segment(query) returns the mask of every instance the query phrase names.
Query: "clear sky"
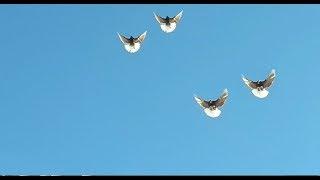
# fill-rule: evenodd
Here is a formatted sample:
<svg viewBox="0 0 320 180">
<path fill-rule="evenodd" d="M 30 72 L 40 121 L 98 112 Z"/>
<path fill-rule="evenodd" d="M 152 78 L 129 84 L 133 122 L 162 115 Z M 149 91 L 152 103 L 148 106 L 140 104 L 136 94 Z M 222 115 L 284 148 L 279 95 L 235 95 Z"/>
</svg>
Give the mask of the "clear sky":
<svg viewBox="0 0 320 180">
<path fill-rule="evenodd" d="M 214 175 L 255 174 L 320 174 L 320 120 L 318 116 L 320 97 L 317 93 L 320 87 L 318 83 L 320 60 L 320 5 L 140 5 L 0 5 L 0 129 L 0 174 L 121 174 L 210 174 Z M 268 97 L 264 99 L 255 98 L 241 80 L 241 73 L 254 80 L 263 79 L 269 74 L 272 68 L 276 69 L 277 77 Z M 206 116 L 193 98 L 194 93 L 206 99 L 219 97 L 225 87 L 229 89 L 229 98 L 222 110 L 221 116 L 216 120 Z M 116 33 L 136 36 L 147 30 L 147 36 L 140 50 L 135 55 L 125 51 Z M 162 32 L 152 13 L 172 16 L 184 10 L 181 22 L 172 34 Z"/>
</svg>

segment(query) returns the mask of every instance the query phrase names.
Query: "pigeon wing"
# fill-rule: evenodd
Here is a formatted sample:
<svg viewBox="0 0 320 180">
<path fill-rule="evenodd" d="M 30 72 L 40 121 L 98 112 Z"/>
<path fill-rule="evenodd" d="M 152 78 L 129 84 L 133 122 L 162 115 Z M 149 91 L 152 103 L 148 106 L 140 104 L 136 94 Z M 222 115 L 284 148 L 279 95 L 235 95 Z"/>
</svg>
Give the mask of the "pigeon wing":
<svg viewBox="0 0 320 180">
<path fill-rule="evenodd" d="M 166 20 L 160 16 L 154 13 L 154 15 L 156 19 L 158 22 L 158 23 L 162 24 L 166 23 Z"/>
<path fill-rule="evenodd" d="M 275 78 L 276 76 L 274 68 L 268 76 L 267 79 L 263 82 L 263 86 L 264 88 L 268 88 L 272 85 Z"/>
<path fill-rule="evenodd" d="M 209 108 L 209 103 L 206 101 L 196 96 L 194 96 L 195 99 L 198 104 L 203 108 Z"/>
<path fill-rule="evenodd" d="M 256 89 L 258 87 L 256 82 L 253 82 L 253 81 L 246 78 L 242 75 L 242 78 L 244 82 L 248 87 L 252 89 Z"/>
<path fill-rule="evenodd" d="M 130 40 L 124 36 L 118 33 L 117 33 L 119 37 L 119 38 L 123 44 L 129 44 L 130 42 Z"/>
<path fill-rule="evenodd" d="M 179 23 L 181 19 L 183 11 L 181 11 L 181 12 L 171 19 L 171 21 L 173 21 L 177 23 Z"/>
<path fill-rule="evenodd" d="M 225 89 L 222 94 L 215 102 L 215 103 L 217 107 L 220 107 L 224 105 L 226 100 L 228 96 L 228 91 L 229 90 Z"/>
<path fill-rule="evenodd" d="M 137 42 L 142 43 L 144 40 L 146 36 L 147 32 L 146 30 L 145 32 L 138 37 L 134 39 L 134 42 L 137 43 Z"/>
</svg>

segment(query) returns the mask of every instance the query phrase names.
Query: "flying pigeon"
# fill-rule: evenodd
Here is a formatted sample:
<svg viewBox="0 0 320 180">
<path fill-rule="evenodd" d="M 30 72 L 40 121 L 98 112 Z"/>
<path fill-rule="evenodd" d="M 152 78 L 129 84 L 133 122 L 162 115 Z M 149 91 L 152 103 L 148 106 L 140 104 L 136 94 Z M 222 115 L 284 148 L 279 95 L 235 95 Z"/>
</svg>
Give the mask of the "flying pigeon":
<svg viewBox="0 0 320 180">
<path fill-rule="evenodd" d="M 221 113 L 221 110 L 218 108 L 220 108 L 224 105 L 226 100 L 228 96 L 228 90 L 226 89 L 225 88 L 221 96 L 216 100 L 215 101 L 211 100 L 207 101 L 200 98 L 196 96 L 194 96 L 194 97 L 196 101 L 203 109 L 206 114 L 210 117 L 214 118 L 218 117 Z"/>
<path fill-rule="evenodd" d="M 146 36 L 147 31 L 144 32 L 144 33 L 139 36 L 135 38 L 131 36 L 129 37 L 131 38 L 124 37 L 126 36 L 121 35 L 118 33 L 117 33 L 121 41 L 124 45 L 125 48 L 128 52 L 133 53 L 137 52 L 140 48 L 142 43 L 144 40 Z"/>
<path fill-rule="evenodd" d="M 175 16 L 171 18 L 167 16 L 165 17 L 167 18 L 164 18 L 154 13 L 154 15 L 156 19 L 159 23 L 161 28 L 164 32 L 169 33 L 173 32 L 176 28 L 177 24 L 180 22 L 182 15 L 183 11 L 180 12 L 180 13 Z"/>
<path fill-rule="evenodd" d="M 271 72 L 268 76 L 264 81 L 255 81 L 255 82 L 251 80 L 246 79 L 242 74 L 242 78 L 244 82 L 251 90 L 252 94 L 259 98 L 263 98 L 267 97 L 269 93 L 268 89 L 270 88 L 273 83 L 274 80 L 276 76 L 275 70 L 273 68 Z"/>
</svg>

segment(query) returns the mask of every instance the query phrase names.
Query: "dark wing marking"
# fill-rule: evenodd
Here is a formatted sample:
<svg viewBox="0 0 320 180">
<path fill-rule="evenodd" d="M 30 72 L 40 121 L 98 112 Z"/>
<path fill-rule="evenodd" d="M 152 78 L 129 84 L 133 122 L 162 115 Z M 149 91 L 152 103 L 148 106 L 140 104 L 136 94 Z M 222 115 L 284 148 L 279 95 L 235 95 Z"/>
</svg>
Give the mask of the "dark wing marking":
<svg viewBox="0 0 320 180">
<path fill-rule="evenodd" d="M 198 104 L 203 108 L 209 108 L 209 102 L 202 99 L 196 96 L 194 96 L 195 99 Z"/>
<path fill-rule="evenodd" d="M 257 82 L 253 82 L 253 81 L 246 78 L 242 75 L 242 78 L 244 82 L 248 87 L 252 89 L 256 89 L 258 86 Z"/>
<path fill-rule="evenodd" d="M 131 43 L 130 42 L 130 40 L 124 36 L 118 33 L 117 33 L 119 37 L 119 39 L 120 39 L 122 43 L 127 44 Z"/>
<path fill-rule="evenodd" d="M 220 107 L 224 105 L 226 100 L 228 96 L 228 91 L 229 90 L 225 89 L 220 97 L 215 101 L 215 105 L 218 107 Z"/>
<path fill-rule="evenodd" d="M 160 23 L 161 24 L 166 23 L 166 20 L 160 16 L 154 13 L 154 15 L 155 17 L 159 24 Z"/>
<path fill-rule="evenodd" d="M 268 76 L 267 79 L 263 82 L 263 86 L 264 88 L 268 88 L 272 85 L 275 78 L 276 76 L 274 68 Z"/>
</svg>

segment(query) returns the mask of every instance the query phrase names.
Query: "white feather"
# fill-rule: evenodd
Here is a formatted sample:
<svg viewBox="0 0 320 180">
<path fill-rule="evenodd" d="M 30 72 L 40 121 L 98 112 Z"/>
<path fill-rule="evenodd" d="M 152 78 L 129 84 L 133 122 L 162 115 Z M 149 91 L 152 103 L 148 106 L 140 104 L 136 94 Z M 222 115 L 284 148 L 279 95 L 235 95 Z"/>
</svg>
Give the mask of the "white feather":
<svg viewBox="0 0 320 180">
<path fill-rule="evenodd" d="M 202 101 L 200 101 L 202 100 L 198 98 L 198 97 L 194 95 L 194 97 L 197 103 L 200 104 L 201 104 Z"/>
<path fill-rule="evenodd" d="M 256 90 L 258 89 L 253 89 L 252 92 L 256 97 L 260 98 L 264 98 L 268 96 L 269 92 L 270 91 L 265 90 L 265 89 L 261 91 Z"/>
<path fill-rule="evenodd" d="M 177 22 L 178 20 L 178 23 L 181 19 L 183 13 L 183 9 L 179 14 L 177 14 L 175 18 Z"/>
<path fill-rule="evenodd" d="M 168 33 L 169 33 L 173 32 L 176 28 L 176 24 L 174 21 L 172 24 L 171 22 L 169 26 L 168 26 L 165 24 L 160 24 L 161 29 L 165 32 Z"/>
<path fill-rule="evenodd" d="M 161 23 L 158 18 L 156 14 L 156 13 L 153 12 L 154 16 L 158 23 Z"/>
<path fill-rule="evenodd" d="M 214 118 L 218 117 L 221 113 L 221 111 L 220 110 L 216 108 L 215 110 L 210 110 L 209 108 L 205 108 L 207 109 L 204 109 L 204 112 L 210 117 Z"/>
<path fill-rule="evenodd" d="M 242 79 L 245 83 L 245 84 L 249 85 L 250 84 L 249 80 L 247 80 L 242 74 Z"/>
<path fill-rule="evenodd" d="M 130 46 L 130 44 L 125 44 L 124 46 L 127 51 L 131 53 L 133 53 L 137 52 L 140 48 L 140 43 L 134 43 L 134 46 Z"/>
<path fill-rule="evenodd" d="M 145 37 L 146 37 L 147 31 L 144 32 L 144 33 L 139 36 L 139 39 L 141 42 L 144 41 Z"/>
<path fill-rule="evenodd" d="M 125 43 L 122 39 L 121 35 L 117 32 L 119 38 L 122 43 Z"/>
<path fill-rule="evenodd" d="M 276 74 L 275 69 L 272 69 L 269 75 L 270 76 L 274 78 L 276 77 Z"/>
<path fill-rule="evenodd" d="M 228 93 L 228 89 L 224 89 L 223 94 L 225 94 L 225 96 L 228 96 L 229 92 Z"/>
</svg>

